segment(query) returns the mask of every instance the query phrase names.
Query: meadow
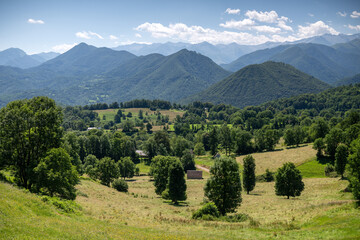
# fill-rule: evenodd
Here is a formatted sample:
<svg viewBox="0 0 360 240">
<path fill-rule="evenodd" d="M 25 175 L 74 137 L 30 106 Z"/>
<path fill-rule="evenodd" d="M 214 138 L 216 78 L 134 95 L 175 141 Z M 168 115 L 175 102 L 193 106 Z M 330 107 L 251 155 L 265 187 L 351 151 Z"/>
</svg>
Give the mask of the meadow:
<svg viewBox="0 0 360 240">
<path fill-rule="evenodd" d="M 264 169 L 278 166 L 282 164 L 282 159 L 285 155 L 289 161 L 293 160 L 304 173 L 305 189 L 299 197 L 288 199 L 275 195 L 274 188 L 274 182 L 257 183 L 256 187 L 249 195 L 242 193 L 242 203 L 237 212 L 249 215 L 248 220 L 240 223 L 195 220 L 191 219 L 192 213 L 203 205 L 204 197 L 203 188 L 210 174 L 204 174 L 204 180 L 187 180 L 187 200 L 176 206 L 156 195 L 151 178 L 143 174 L 128 180 L 129 193 L 121 193 L 100 184 L 84 176 L 77 186 L 78 196 L 74 203 L 78 206 L 74 213 L 67 213 L 51 204 L 41 200 L 41 196 L 35 195 L 6 183 L 0 182 L 0 239 L 163 239 L 316 239 L 358 239 L 360 235 L 360 212 L 355 207 L 351 194 L 343 191 L 348 186 L 348 181 L 337 178 L 324 178 L 323 173 L 323 165 L 318 166 L 310 146 L 303 147 L 263 153 L 253 154 L 257 164 L 258 174 L 262 173 Z M 211 164 L 204 156 L 196 159 L 197 164 L 206 163 Z M 148 166 L 142 164 L 139 170 L 143 173 L 149 171 Z M 304 153 L 312 152 L 309 156 Z M 298 153 L 301 157 L 296 157 Z"/>
</svg>

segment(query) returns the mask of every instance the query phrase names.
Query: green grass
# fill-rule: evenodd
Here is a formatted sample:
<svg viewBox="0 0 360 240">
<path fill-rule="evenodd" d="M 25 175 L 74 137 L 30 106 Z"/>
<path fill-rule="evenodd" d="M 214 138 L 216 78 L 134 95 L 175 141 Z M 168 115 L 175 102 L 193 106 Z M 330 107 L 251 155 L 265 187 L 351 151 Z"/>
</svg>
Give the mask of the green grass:
<svg viewBox="0 0 360 240">
<path fill-rule="evenodd" d="M 139 167 L 140 173 L 141 174 L 147 174 L 150 170 L 150 165 L 147 165 L 143 162 L 140 163 L 135 165 L 138 167 Z"/>
<path fill-rule="evenodd" d="M 311 160 L 302 164 L 297 167 L 301 172 L 303 178 L 325 178 L 325 171 L 324 173 L 325 164 L 322 164 L 317 161 L 315 157 L 314 159 Z"/>
</svg>

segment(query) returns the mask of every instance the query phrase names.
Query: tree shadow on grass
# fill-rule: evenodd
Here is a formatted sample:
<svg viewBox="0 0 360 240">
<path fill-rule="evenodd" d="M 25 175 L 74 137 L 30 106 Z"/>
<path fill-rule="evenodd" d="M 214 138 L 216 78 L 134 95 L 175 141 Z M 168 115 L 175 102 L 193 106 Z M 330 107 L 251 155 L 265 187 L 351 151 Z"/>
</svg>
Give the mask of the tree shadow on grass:
<svg viewBox="0 0 360 240">
<path fill-rule="evenodd" d="M 317 156 L 317 159 L 316 159 L 319 163 L 325 165 L 323 164 L 331 163 L 329 164 L 334 164 L 334 160 L 331 158 L 327 156 Z"/>
<path fill-rule="evenodd" d="M 170 200 L 164 200 L 163 203 L 166 203 L 173 206 L 178 207 L 188 207 L 189 205 L 189 203 L 185 201 L 180 201 L 176 204 L 174 203 Z"/>
</svg>

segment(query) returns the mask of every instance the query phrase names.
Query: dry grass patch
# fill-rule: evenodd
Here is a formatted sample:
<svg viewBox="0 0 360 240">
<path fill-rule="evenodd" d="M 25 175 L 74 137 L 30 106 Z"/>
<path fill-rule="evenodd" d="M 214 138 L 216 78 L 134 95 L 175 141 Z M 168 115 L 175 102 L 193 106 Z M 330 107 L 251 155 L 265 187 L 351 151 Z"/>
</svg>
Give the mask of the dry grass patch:
<svg viewBox="0 0 360 240">
<path fill-rule="evenodd" d="M 295 148 L 285 149 L 281 149 L 273 151 L 268 152 L 256 153 L 250 154 L 255 158 L 256 168 L 256 175 L 264 174 L 267 168 L 271 171 L 275 171 L 285 163 L 288 162 L 293 162 L 297 166 L 308 161 L 316 156 L 316 150 L 312 149 L 312 145 L 306 145 L 308 146 L 303 146 Z M 236 158 L 237 162 L 241 165 L 243 164 L 243 158 L 247 155 L 243 155 Z"/>
</svg>

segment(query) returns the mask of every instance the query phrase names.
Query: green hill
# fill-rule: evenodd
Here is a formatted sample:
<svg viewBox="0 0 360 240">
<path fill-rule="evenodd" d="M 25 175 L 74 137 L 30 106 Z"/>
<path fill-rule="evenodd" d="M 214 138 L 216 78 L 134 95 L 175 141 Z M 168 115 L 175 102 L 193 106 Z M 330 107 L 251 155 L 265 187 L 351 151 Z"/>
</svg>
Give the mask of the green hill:
<svg viewBox="0 0 360 240">
<path fill-rule="evenodd" d="M 209 58 L 192 51 L 182 50 L 169 56 L 154 54 L 138 57 L 125 51 L 116 51 L 106 48 L 98 48 L 82 43 L 65 53 L 37 67 L 25 70 L 8 67 L 0 67 L 0 82 L 4 87 L 0 91 L 0 104 L 3 105 L 7 102 L 17 99 L 28 98 L 39 95 L 48 96 L 63 104 L 74 105 L 83 105 L 96 102 L 118 102 L 144 98 L 149 99 L 161 99 L 171 101 L 177 101 L 183 98 L 199 92 L 231 74 L 216 64 Z"/>
<path fill-rule="evenodd" d="M 356 39 L 346 43 L 337 44 L 331 47 L 319 44 L 307 43 L 284 45 L 273 48 L 261 50 L 245 55 L 226 65 L 222 65 L 224 68 L 230 71 L 236 71 L 250 64 L 259 64 L 268 61 L 274 61 L 287 63 L 302 71 L 330 84 L 333 84 L 342 78 L 351 76 L 360 72 L 360 39 Z"/>
<path fill-rule="evenodd" d="M 221 103 L 230 104 L 237 107 L 244 107 L 250 105 L 257 105 L 271 100 L 298 95 L 304 93 L 315 93 L 329 88 L 329 85 L 313 77 L 306 74 L 287 64 L 274 62 L 266 62 L 262 64 L 248 66 L 242 69 L 221 81 L 213 85 L 204 91 L 196 95 L 194 95 L 184 100 L 186 103 L 194 101 L 211 102 L 216 104 Z"/>
</svg>

